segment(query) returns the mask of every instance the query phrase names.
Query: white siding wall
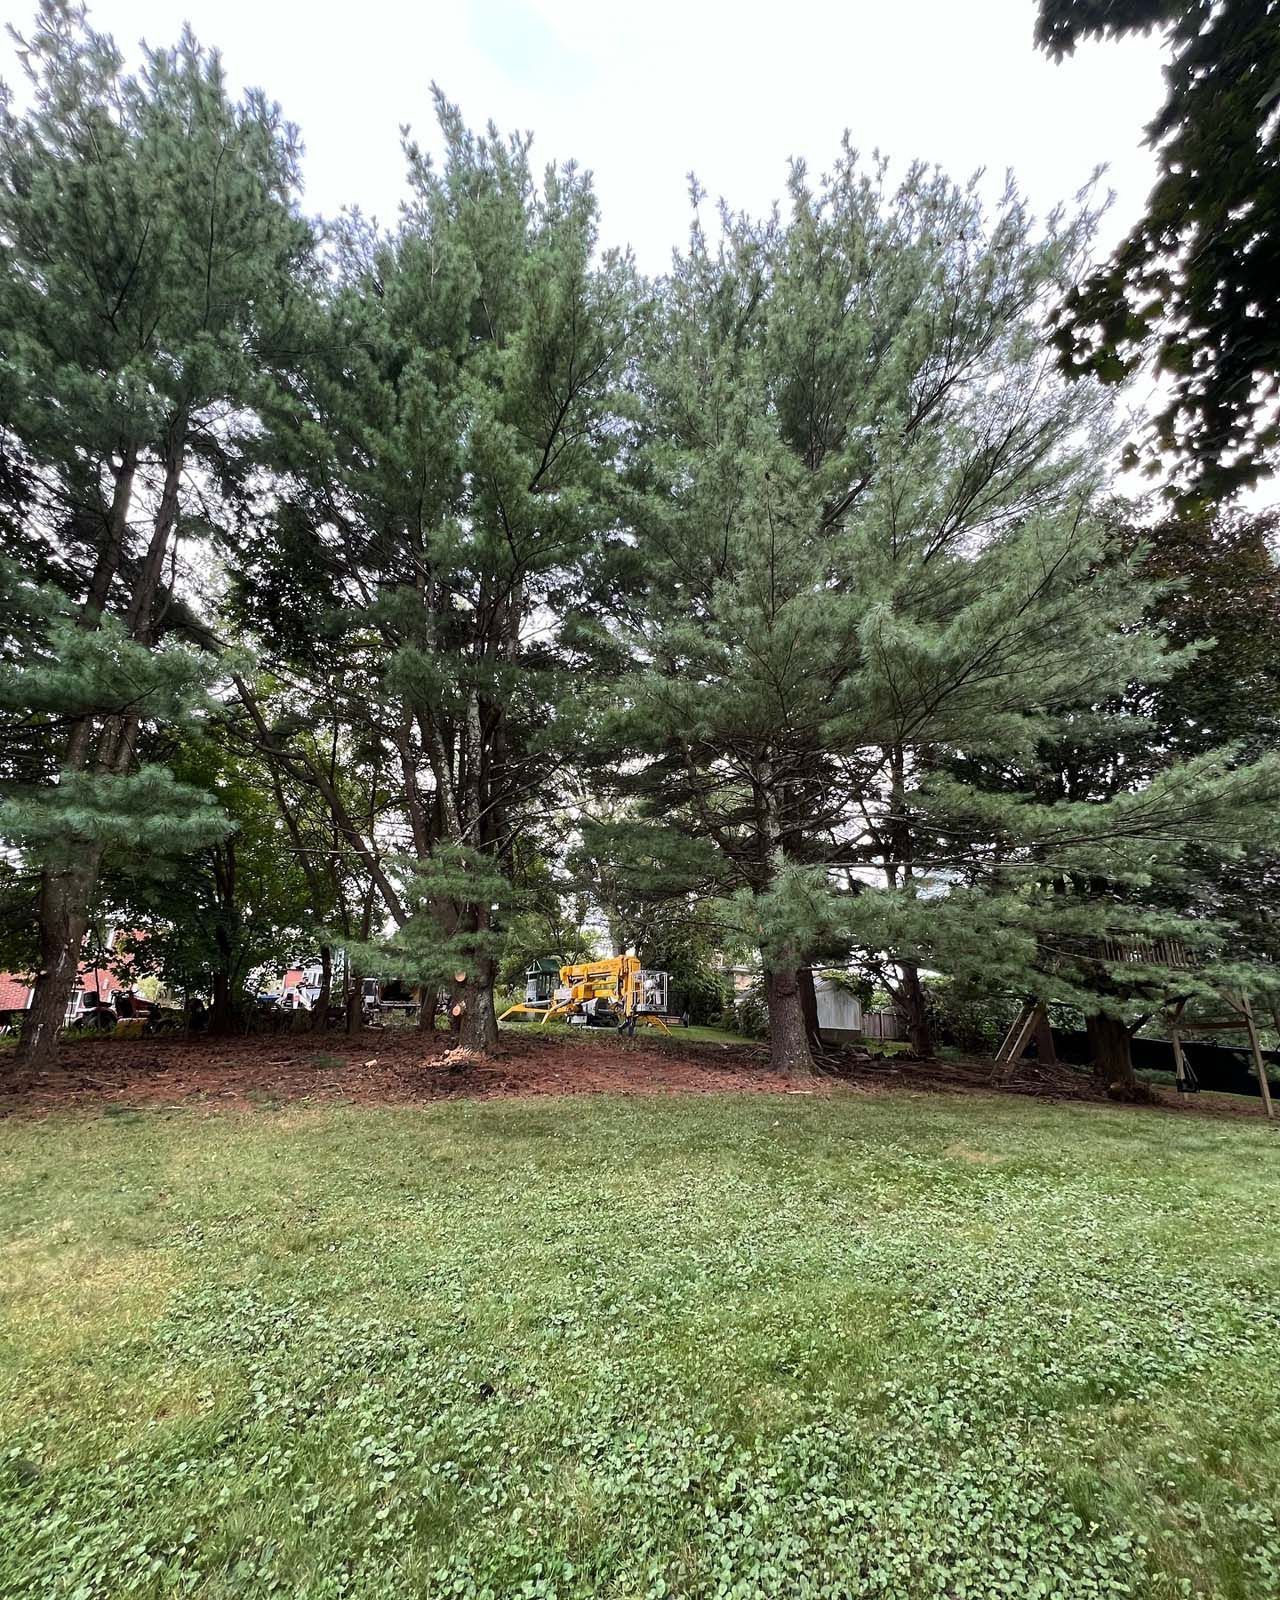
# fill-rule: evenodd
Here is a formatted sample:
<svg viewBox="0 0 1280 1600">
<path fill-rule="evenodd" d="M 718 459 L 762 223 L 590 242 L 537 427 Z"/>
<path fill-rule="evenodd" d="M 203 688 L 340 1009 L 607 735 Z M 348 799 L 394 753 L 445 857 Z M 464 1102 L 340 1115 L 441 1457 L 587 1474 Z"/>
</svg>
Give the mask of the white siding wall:
<svg viewBox="0 0 1280 1600">
<path fill-rule="evenodd" d="M 825 979 L 818 977 L 815 981 L 818 1025 L 820 1029 L 841 1030 L 861 1033 L 863 1025 L 862 1007 L 856 997 Z"/>
</svg>

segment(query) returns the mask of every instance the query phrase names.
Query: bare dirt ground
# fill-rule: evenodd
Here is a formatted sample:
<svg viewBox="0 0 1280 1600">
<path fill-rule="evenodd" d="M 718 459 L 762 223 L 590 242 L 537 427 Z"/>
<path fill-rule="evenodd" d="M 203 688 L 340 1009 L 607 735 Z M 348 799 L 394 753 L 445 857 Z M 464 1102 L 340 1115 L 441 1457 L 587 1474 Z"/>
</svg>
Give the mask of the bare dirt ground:
<svg viewBox="0 0 1280 1600">
<path fill-rule="evenodd" d="M 836 1084 L 867 1093 L 999 1093 L 1104 1103 L 1106 1095 L 1085 1073 L 1025 1061 L 1008 1083 L 993 1083 L 989 1061 L 860 1060 L 845 1051 L 823 1054 L 818 1075 L 806 1086 L 770 1070 L 764 1047 L 651 1038 L 624 1040 L 611 1033 L 554 1038 L 504 1030 L 498 1055 L 488 1060 L 470 1058 L 448 1034 L 389 1029 L 347 1034 L 289 1034 L 226 1039 L 109 1039 L 65 1042 L 56 1072 L 23 1076 L 0 1058 L 0 1115 L 36 1115 L 67 1108 L 191 1106 L 209 1109 L 331 1101 L 391 1105 L 424 1104 L 450 1099 L 606 1093 L 667 1094 L 742 1092 L 823 1094 Z M 1155 1090 L 1149 1107 L 1187 1113 L 1260 1116 L 1258 1100 L 1220 1095 L 1186 1096 Z"/>
</svg>

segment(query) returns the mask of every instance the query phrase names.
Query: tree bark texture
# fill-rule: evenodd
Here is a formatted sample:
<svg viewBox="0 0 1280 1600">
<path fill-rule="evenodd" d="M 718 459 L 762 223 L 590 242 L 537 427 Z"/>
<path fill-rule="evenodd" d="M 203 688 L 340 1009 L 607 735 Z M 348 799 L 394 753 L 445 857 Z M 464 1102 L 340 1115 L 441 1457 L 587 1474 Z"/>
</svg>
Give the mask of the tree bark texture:
<svg viewBox="0 0 1280 1600">
<path fill-rule="evenodd" d="M 807 967 L 799 970 L 797 976 L 799 994 L 805 1025 L 807 1039 L 811 1053 L 820 1049 L 822 1044 L 819 1027 L 815 980 L 812 969 Z"/>
<path fill-rule="evenodd" d="M 464 1008 L 461 1019 L 460 1040 L 463 1046 L 482 1055 L 490 1054 L 497 1048 L 498 1034 L 494 997 L 495 963 L 489 957 L 474 957 L 471 963 L 464 982 L 456 987 Z"/>
<path fill-rule="evenodd" d="M 30 1008 L 24 1013 L 16 1060 L 20 1066 L 44 1071 L 56 1061 L 58 1041 L 78 979 L 82 946 L 88 924 L 88 904 L 97 875 L 99 852 L 91 851 L 88 859 L 76 867 L 55 871 L 47 867 L 42 876 L 39 908 L 40 964 Z"/>
<path fill-rule="evenodd" d="M 1108 1092 L 1119 1098 L 1131 1098 L 1136 1094 L 1137 1084 L 1133 1069 L 1130 1033 L 1123 1020 L 1104 1013 L 1096 1013 L 1086 1017 L 1086 1028 L 1095 1079 L 1107 1088 Z"/>
<path fill-rule="evenodd" d="M 765 987 L 769 1024 L 770 1061 L 774 1070 L 786 1073 L 795 1078 L 807 1078 L 811 1075 L 813 1066 L 800 991 L 799 975 L 796 968 L 789 965 L 765 969 Z"/>
<path fill-rule="evenodd" d="M 916 963 L 905 962 L 899 964 L 902 1013 L 912 1053 L 920 1059 L 930 1059 L 934 1053 L 933 1031 L 928 1016 L 926 996 Z"/>
</svg>

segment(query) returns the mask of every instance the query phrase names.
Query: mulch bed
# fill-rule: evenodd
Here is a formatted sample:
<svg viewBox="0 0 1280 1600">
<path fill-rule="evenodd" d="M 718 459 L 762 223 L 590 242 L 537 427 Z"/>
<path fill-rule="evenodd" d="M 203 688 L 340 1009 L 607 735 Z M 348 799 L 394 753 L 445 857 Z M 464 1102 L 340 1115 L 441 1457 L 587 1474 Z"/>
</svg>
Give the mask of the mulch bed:
<svg viewBox="0 0 1280 1600">
<path fill-rule="evenodd" d="M 387 1028 L 358 1033 L 185 1040 L 89 1040 L 63 1044 L 57 1069 L 44 1074 L 7 1074 L 0 1057 L 0 1116 L 76 1107 L 181 1105 L 240 1107 L 268 1102 L 329 1101 L 398 1105 L 462 1098 L 597 1093 L 710 1093 L 749 1090 L 784 1092 L 791 1087 L 784 1076 L 770 1071 L 762 1052 L 748 1047 L 689 1046 L 679 1055 L 611 1035 L 568 1041 L 504 1032 L 499 1054 L 489 1059 L 471 1057 L 448 1035 Z"/>
<path fill-rule="evenodd" d="M 835 1084 L 865 1092 L 1006 1093 L 1064 1100 L 1106 1102 L 1106 1095 L 1085 1073 L 1025 1061 L 1008 1082 L 993 1082 L 989 1061 L 866 1060 L 846 1051 L 823 1052 L 812 1084 L 800 1085 L 770 1069 L 764 1047 L 682 1041 L 679 1037 L 626 1040 L 613 1034 L 583 1035 L 567 1040 L 505 1030 L 497 1056 L 473 1059 L 448 1035 L 387 1028 L 358 1033 L 292 1034 L 225 1039 L 88 1040 L 64 1043 L 56 1071 L 32 1076 L 7 1070 L 0 1056 L 0 1115 L 37 1115 L 68 1108 L 195 1106 L 209 1109 L 335 1101 L 380 1105 L 424 1104 L 453 1099 L 585 1094 L 825 1093 Z M 1261 1115 L 1258 1101 L 1217 1097 L 1212 1102 L 1155 1091 L 1152 1106 L 1211 1115 Z"/>
</svg>

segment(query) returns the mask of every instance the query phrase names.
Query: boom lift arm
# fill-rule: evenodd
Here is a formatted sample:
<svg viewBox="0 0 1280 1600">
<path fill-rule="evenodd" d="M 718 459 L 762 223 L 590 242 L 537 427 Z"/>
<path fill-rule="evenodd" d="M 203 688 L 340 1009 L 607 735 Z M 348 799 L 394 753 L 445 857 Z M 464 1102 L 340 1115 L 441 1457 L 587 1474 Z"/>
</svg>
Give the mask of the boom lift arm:
<svg viewBox="0 0 1280 1600">
<path fill-rule="evenodd" d="M 664 1019 L 667 1009 L 669 982 L 667 973 L 643 969 L 637 956 L 626 955 L 559 967 L 557 986 L 551 987 L 547 961 L 536 963 L 528 969 L 526 999 L 507 1009 L 498 1020 L 524 1015 L 535 1017 L 543 1025 L 550 1017 L 563 1017 L 572 1024 L 623 1027 L 632 1027 L 640 1021 L 669 1032 Z"/>
</svg>

